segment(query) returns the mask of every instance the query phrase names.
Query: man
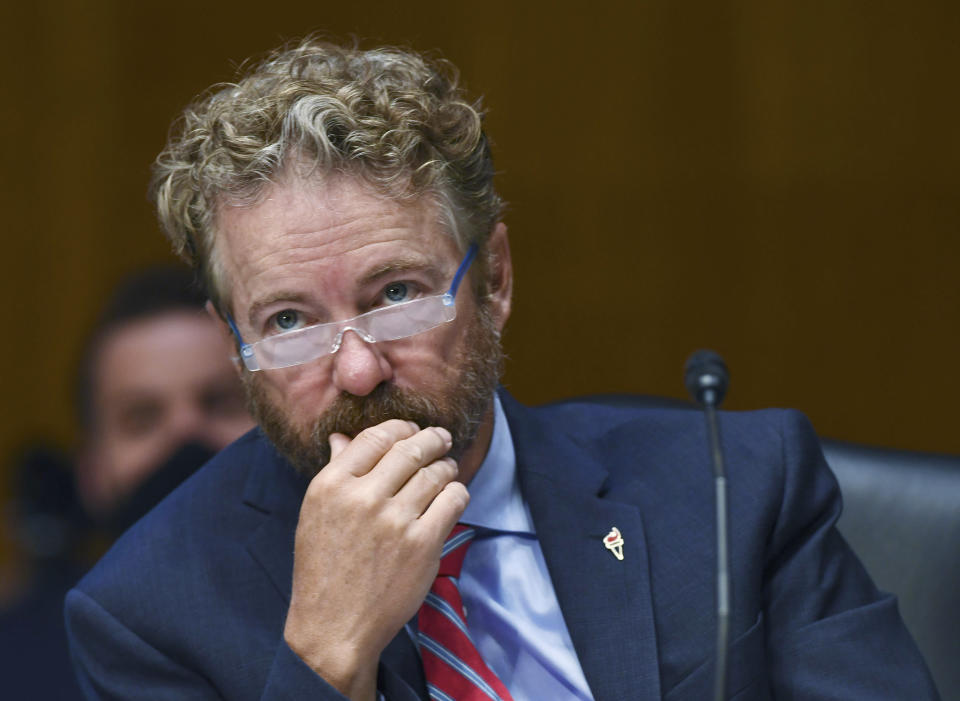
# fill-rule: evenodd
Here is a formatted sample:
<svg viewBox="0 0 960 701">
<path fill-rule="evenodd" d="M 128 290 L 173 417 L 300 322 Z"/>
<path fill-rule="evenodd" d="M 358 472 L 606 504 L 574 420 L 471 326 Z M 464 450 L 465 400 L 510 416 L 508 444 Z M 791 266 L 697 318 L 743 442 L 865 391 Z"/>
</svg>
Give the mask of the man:
<svg viewBox="0 0 960 701">
<path fill-rule="evenodd" d="M 48 449 L 34 448 L 23 456 L 19 478 L 20 498 L 14 513 L 25 551 L 19 567 L 23 577 L 15 604 L 0 611 L 0 674 L 4 699 L 69 699 L 81 697 L 70 665 L 62 614 L 64 597 L 90 564 L 90 555 L 129 526 L 211 456 L 254 425 L 245 408 L 242 389 L 229 358 L 229 349 L 213 320 L 204 311 L 206 296 L 195 284 L 193 275 L 183 267 L 161 266 L 138 272 L 116 287 L 97 320 L 78 367 L 77 398 L 80 445 L 73 461 Z"/>
<path fill-rule="evenodd" d="M 619 408 L 579 402 L 530 411 L 496 388 L 500 365 L 499 337 L 511 308 L 512 267 L 480 111 L 466 101 L 447 68 L 397 50 L 362 51 L 309 42 L 275 54 L 241 80 L 193 104 L 157 164 L 153 190 L 162 222 L 177 248 L 207 275 L 213 309 L 238 344 L 244 382 L 260 428 L 226 450 L 135 527 L 68 597 L 67 612 L 79 677 L 90 698 L 202 699 L 342 698 L 703 699 L 710 694 L 714 643 L 712 497 L 701 420 L 689 412 Z M 879 594 L 832 526 L 840 510 L 835 486 L 807 424 L 791 412 L 724 416 L 733 510 L 733 618 L 727 690 L 729 698 L 936 698 L 927 674 L 890 597 Z M 461 573 L 446 569 L 453 552 L 463 560 Z"/>
<path fill-rule="evenodd" d="M 81 437 L 76 468 L 78 492 L 86 513 L 118 535 L 196 468 L 253 426 L 230 357 L 230 349 L 215 323 L 204 310 L 205 296 L 189 271 L 179 267 L 159 266 L 131 275 L 116 288 L 104 308 L 81 361 L 77 397 Z"/>
</svg>

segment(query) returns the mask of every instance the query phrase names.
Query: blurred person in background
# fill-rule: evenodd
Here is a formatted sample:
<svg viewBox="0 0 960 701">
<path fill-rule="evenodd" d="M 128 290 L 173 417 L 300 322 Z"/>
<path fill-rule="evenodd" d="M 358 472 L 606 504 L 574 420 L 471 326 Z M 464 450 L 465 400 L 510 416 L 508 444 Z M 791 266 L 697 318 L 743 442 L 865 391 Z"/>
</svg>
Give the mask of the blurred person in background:
<svg viewBox="0 0 960 701">
<path fill-rule="evenodd" d="M 201 464 L 254 425 L 245 408 L 243 392 L 230 358 L 233 352 L 218 326 L 204 310 L 206 297 L 187 270 L 176 268 L 157 268 L 130 279 L 118 289 L 107 306 L 83 360 L 79 376 L 78 407 L 83 439 L 77 458 L 77 488 L 85 511 L 115 534 L 123 531 Z"/>
<path fill-rule="evenodd" d="M 0 699 L 67 699 L 80 698 L 76 683 L 69 673 L 68 654 L 62 614 L 62 603 L 65 593 L 82 575 L 90 563 L 86 547 L 89 524 L 77 501 L 70 457 L 67 452 L 47 439 L 35 438 L 25 441 L 4 459 L 3 474 L 9 481 L 9 500 L 4 504 L 2 525 L 13 548 L 0 573 Z"/>
<path fill-rule="evenodd" d="M 76 391 L 80 440 L 72 467 L 70 457 L 47 442 L 35 441 L 16 451 L 10 462 L 14 499 L 5 512 L 20 553 L 9 585 L 4 587 L 5 606 L 0 616 L 0 697 L 7 699 L 67 699 L 81 698 L 69 662 L 62 615 L 63 597 L 90 564 L 95 555 L 214 454 L 253 426 L 231 358 L 231 349 L 204 307 L 206 296 L 185 267 L 162 266 L 132 275 L 116 288 L 95 325 L 81 357 Z"/>
</svg>

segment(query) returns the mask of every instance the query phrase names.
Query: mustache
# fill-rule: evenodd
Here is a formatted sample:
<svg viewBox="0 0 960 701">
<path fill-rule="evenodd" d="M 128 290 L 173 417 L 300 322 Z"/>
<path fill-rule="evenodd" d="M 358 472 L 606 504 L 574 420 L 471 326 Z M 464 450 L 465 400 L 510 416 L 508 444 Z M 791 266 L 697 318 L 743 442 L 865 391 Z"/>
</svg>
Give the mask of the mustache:
<svg viewBox="0 0 960 701">
<path fill-rule="evenodd" d="M 392 385 L 384 383 L 365 396 L 358 396 L 345 393 L 338 396 L 330 407 L 315 422 L 311 432 L 314 442 L 326 441 L 331 432 L 342 433 L 352 438 L 365 429 L 391 419 L 399 419 L 412 421 L 422 428 L 434 425 L 442 425 L 450 421 L 450 407 L 421 394 Z M 480 423 L 469 418 L 464 412 L 456 412 L 455 423 Z"/>
</svg>

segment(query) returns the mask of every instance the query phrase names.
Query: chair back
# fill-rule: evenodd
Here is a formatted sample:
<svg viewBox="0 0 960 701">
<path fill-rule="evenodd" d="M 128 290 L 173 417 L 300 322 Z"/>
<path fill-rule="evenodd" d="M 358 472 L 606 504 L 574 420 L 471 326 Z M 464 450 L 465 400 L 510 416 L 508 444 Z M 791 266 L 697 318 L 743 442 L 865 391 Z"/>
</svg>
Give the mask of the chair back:
<svg viewBox="0 0 960 701">
<path fill-rule="evenodd" d="M 944 701 L 960 701 L 960 456 L 891 450 L 832 440 L 822 440 L 824 454 L 840 485 L 845 507 L 837 526 L 862 561 L 879 588 L 897 595 L 901 614 L 927 661 Z"/>
</svg>

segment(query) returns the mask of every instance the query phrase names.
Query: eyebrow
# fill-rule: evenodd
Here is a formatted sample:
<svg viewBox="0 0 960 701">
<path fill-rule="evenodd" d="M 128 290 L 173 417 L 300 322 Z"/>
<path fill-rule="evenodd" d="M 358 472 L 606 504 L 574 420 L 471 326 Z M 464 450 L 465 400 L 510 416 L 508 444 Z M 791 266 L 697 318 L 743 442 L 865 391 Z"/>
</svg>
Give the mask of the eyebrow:
<svg viewBox="0 0 960 701">
<path fill-rule="evenodd" d="M 294 304 L 305 304 L 307 300 L 307 296 L 299 292 L 281 291 L 270 295 L 253 303 L 248 311 L 248 321 L 251 326 L 255 326 L 255 320 L 262 310 L 279 302 L 290 302 Z"/>
<path fill-rule="evenodd" d="M 443 277 L 443 271 L 437 266 L 428 260 L 417 257 L 407 257 L 392 260 L 370 270 L 357 281 L 360 286 L 365 286 L 385 277 L 401 273 L 414 271 L 421 272 L 436 281 Z"/>
</svg>

